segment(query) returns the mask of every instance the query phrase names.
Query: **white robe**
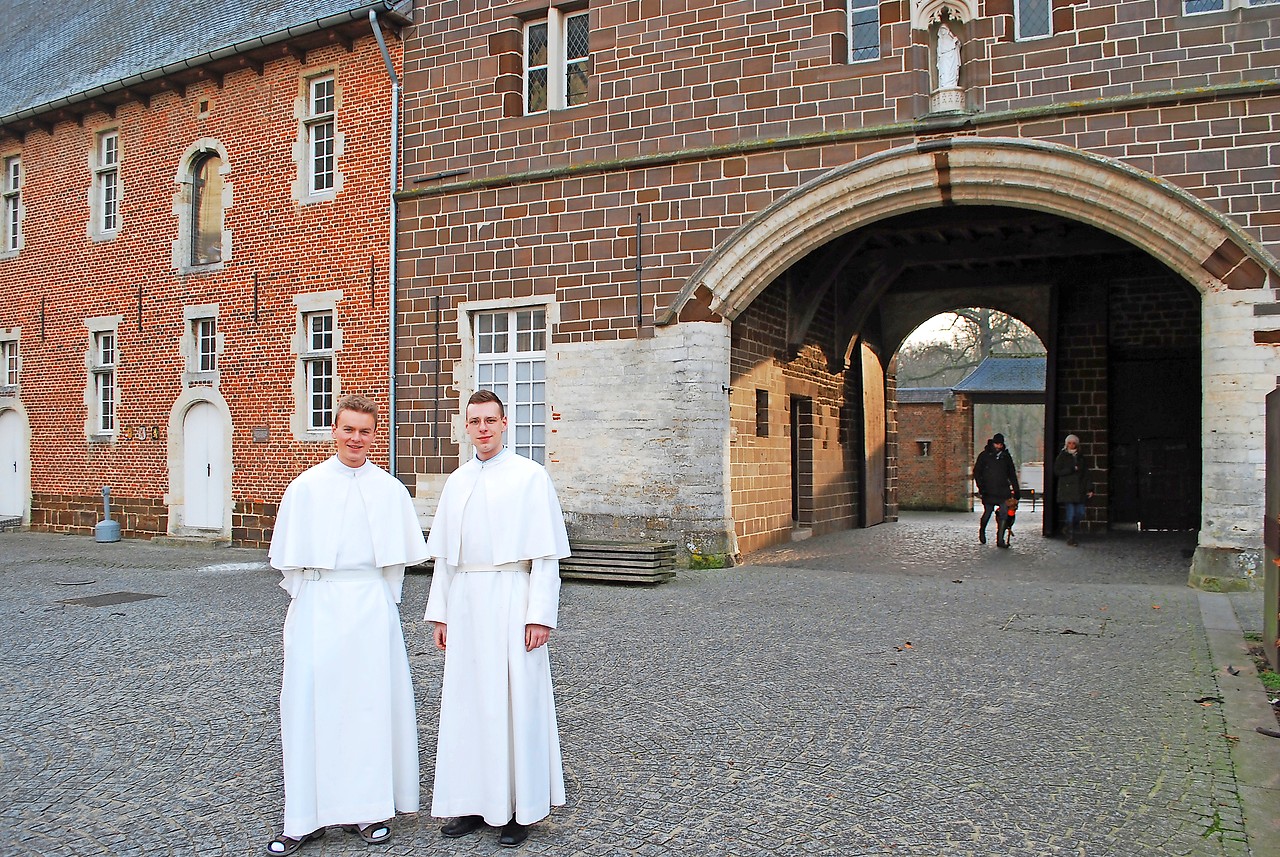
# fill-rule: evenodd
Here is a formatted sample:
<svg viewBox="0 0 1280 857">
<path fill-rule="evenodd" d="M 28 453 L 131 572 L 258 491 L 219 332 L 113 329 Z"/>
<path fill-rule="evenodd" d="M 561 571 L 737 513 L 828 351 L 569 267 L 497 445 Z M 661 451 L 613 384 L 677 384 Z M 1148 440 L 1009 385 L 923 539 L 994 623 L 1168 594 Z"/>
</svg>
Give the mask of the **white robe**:
<svg viewBox="0 0 1280 857">
<path fill-rule="evenodd" d="M 292 597 L 284 630 L 284 672 L 281 694 L 281 724 L 285 788 L 284 835 L 298 838 L 322 826 L 382 821 L 398 812 L 417 812 L 420 792 L 414 695 L 398 609 L 405 566 L 423 561 L 428 554 L 410 497 L 402 484 L 371 462 L 353 470 L 334 457 L 301 474 L 288 488 L 279 508 L 269 556 L 272 565 L 285 574 L 281 585 Z"/>
<path fill-rule="evenodd" d="M 485 463 L 476 459 L 463 465 L 446 481 L 427 544 L 436 561 L 425 619 L 447 625 L 447 647 L 431 813 L 438 817 L 481 815 L 489 825 L 503 825 L 514 817 L 519 823 L 531 825 L 565 802 L 564 779 L 547 645 L 525 652 L 525 624 L 557 625 L 560 559 L 569 555 L 568 541 L 555 489 L 543 466 L 505 450 Z M 502 565 L 529 559 L 531 571 L 459 571 L 457 567 Z"/>
</svg>

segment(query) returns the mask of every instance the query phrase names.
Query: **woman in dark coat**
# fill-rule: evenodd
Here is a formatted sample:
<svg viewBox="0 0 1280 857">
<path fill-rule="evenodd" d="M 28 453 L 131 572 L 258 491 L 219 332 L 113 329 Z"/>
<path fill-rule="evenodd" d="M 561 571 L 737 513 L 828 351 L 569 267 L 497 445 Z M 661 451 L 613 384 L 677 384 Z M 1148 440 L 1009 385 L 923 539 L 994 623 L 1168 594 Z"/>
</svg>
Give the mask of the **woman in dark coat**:
<svg viewBox="0 0 1280 857">
<path fill-rule="evenodd" d="M 1065 506 L 1065 524 L 1068 546 L 1077 546 L 1077 533 L 1080 522 L 1084 519 L 1086 501 L 1094 495 L 1090 473 L 1079 448 L 1079 438 L 1074 435 L 1068 435 L 1065 440 L 1064 447 L 1058 454 L 1054 463 L 1054 473 L 1057 480 L 1057 499 Z"/>
</svg>

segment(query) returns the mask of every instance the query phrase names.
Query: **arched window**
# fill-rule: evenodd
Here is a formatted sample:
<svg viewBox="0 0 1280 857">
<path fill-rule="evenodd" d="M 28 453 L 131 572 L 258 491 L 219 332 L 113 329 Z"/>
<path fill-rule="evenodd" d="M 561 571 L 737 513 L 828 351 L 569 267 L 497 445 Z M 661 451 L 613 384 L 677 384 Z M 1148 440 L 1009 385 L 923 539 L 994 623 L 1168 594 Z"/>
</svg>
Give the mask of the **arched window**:
<svg viewBox="0 0 1280 857">
<path fill-rule="evenodd" d="M 222 261 L 223 225 L 223 195 L 222 160 L 216 153 L 203 153 L 194 161 L 192 169 L 191 218 L 191 265 L 196 266 L 213 264 Z"/>
</svg>

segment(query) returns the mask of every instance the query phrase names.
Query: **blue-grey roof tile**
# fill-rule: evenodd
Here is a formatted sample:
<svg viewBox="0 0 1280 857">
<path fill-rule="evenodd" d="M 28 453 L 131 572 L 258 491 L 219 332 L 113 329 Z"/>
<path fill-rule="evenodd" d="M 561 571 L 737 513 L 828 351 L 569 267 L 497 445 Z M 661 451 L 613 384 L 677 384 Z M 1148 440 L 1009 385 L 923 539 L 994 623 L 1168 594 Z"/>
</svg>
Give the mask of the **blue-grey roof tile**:
<svg viewBox="0 0 1280 857">
<path fill-rule="evenodd" d="M 372 0 L 310 0 L 301 3 L 284 0 L 100 0 L 90 3 L 80 0 L 58 3 L 47 0 L 5 0 L 0 28 L 0 117 L 9 116 L 215 51 L 354 10 L 392 5 Z"/>
<path fill-rule="evenodd" d="M 1047 360 L 1042 356 L 1001 356 L 986 358 L 967 376 L 951 389 L 956 391 L 971 392 L 999 393 L 1044 392 Z"/>
</svg>

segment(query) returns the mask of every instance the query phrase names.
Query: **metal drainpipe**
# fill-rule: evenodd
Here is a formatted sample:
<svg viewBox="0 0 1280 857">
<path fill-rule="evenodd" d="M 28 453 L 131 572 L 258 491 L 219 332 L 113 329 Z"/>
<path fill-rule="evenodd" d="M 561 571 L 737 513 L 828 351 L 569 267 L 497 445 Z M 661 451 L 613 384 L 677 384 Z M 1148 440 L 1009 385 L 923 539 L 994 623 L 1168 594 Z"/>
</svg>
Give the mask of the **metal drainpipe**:
<svg viewBox="0 0 1280 857">
<path fill-rule="evenodd" d="M 398 224 L 395 194 L 399 188 L 399 166 L 401 82 L 396 72 L 374 10 L 369 10 L 369 20 L 390 79 L 393 83 L 390 146 L 391 168 L 389 258 L 388 272 L 389 290 L 389 406 L 388 432 L 389 454 L 389 471 L 392 476 L 397 476 L 397 387 L 396 383 L 397 321 L 397 279 L 398 245 L 397 232 Z"/>
</svg>

